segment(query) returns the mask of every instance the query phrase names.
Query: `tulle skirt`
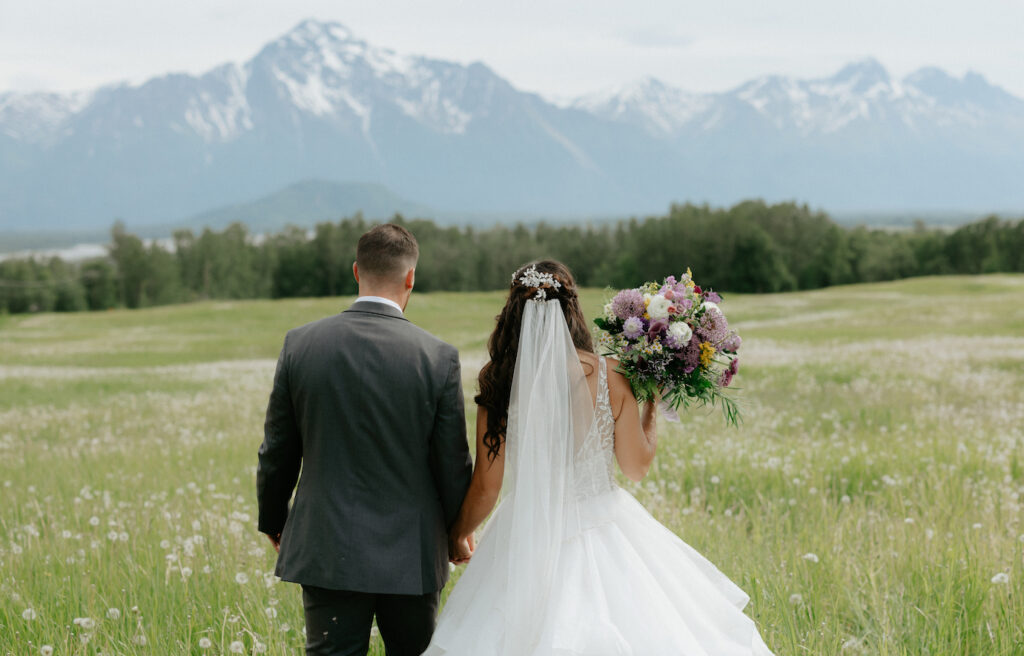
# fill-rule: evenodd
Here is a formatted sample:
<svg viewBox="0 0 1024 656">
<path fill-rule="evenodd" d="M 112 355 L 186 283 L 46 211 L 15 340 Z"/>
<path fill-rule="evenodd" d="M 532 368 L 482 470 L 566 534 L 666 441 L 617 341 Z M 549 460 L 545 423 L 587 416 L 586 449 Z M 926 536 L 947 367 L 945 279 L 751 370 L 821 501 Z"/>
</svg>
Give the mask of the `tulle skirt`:
<svg viewBox="0 0 1024 656">
<path fill-rule="evenodd" d="M 652 517 L 627 491 L 619 489 L 580 502 L 578 529 L 562 545 L 549 591 L 537 616 L 541 619 L 528 635 L 507 635 L 505 601 L 518 576 L 530 577 L 529 570 L 510 576 L 516 570 L 490 526 L 501 523 L 498 514 L 506 510 L 499 506 L 465 572 L 455 586 L 440 617 L 434 637 L 424 656 L 701 656 L 771 656 L 752 620 L 741 612 L 750 598 L 705 558 Z"/>
</svg>

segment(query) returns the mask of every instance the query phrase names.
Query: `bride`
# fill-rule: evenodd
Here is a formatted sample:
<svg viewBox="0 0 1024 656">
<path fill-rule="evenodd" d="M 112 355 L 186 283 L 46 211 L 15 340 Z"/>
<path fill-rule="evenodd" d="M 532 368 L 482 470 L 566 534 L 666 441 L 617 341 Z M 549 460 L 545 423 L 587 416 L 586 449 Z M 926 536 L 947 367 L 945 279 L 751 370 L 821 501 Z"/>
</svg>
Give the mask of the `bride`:
<svg viewBox="0 0 1024 656">
<path fill-rule="evenodd" d="M 596 355 L 570 271 L 557 261 L 539 261 L 518 270 L 488 346 L 491 359 L 479 375 L 476 464 L 470 489 L 452 530 L 452 555 L 458 561 L 473 558 L 448 598 L 426 656 L 638 656 L 771 654 L 750 618 L 741 612 L 749 597 L 703 557 L 657 521 L 614 480 L 615 463 L 634 482 L 644 478 L 656 451 L 656 407 L 646 403 L 641 413 L 627 380 L 615 370 L 616 364 Z M 495 506 L 501 490 L 501 500 L 473 552 L 473 533 Z"/>
</svg>

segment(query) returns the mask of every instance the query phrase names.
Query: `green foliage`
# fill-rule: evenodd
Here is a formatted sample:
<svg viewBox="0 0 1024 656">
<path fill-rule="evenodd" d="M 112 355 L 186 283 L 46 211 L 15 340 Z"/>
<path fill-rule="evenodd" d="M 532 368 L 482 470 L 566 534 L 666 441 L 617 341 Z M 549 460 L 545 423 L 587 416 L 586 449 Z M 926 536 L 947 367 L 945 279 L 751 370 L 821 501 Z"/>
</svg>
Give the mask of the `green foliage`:
<svg viewBox="0 0 1024 656">
<path fill-rule="evenodd" d="M 621 288 L 679 273 L 689 266 L 701 285 L 725 292 L 767 293 L 906 278 L 914 276 L 1024 271 L 1024 220 L 1008 221 L 992 216 L 953 231 L 927 228 L 921 223 L 906 231 L 843 227 L 803 204 L 747 201 L 726 209 L 688 204 L 672 206 L 666 215 L 604 224 L 494 226 L 486 229 L 445 227 L 424 219 L 408 220 L 398 214 L 391 220 L 409 228 L 417 237 L 422 251 L 417 271 L 418 291 L 484 291 L 506 289 L 511 272 L 530 259 L 553 258 L 569 264 L 581 286 Z M 113 227 L 108 258 L 73 265 L 54 260 L 8 260 L 0 263 L 0 312 L 14 313 L 153 306 L 190 300 L 340 296 L 358 292 L 351 270 L 358 238 L 371 224 L 359 214 L 341 221 L 320 223 L 312 230 L 292 226 L 276 234 L 254 237 L 241 222 L 220 231 L 175 231 L 171 250 L 128 233 L 120 222 Z"/>
<path fill-rule="evenodd" d="M 676 425 L 659 420 L 657 456 L 642 484 L 619 479 L 650 513 L 710 561 L 752 597 L 746 610 L 776 655 L 1018 656 L 1024 643 L 1024 527 L 1021 512 L 1024 479 L 1021 392 L 1024 387 L 1024 355 L 1016 342 L 1024 331 L 1024 274 L 927 278 L 773 295 L 730 295 L 723 306 L 744 337 L 745 362 L 738 375 L 744 422 L 739 430 L 724 430 L 719 413 L 692 409 Z M 228 654 L 235 639 L 252 653 L 302 655 L 304 647 L 301 590 L 273 579 L 274 551 L 256 529 L 254 466 L 277 355 L 286 329 L 341 311 L 352 297 L 315 299 L 210 301 L 140 310 L 5 317 L 0 328 L 0 454 L 0 527 L 0 654 L 37 655 L 45 644 L 58 654 L 138 656 Z M 504 293 L 415 293 L 407 310 L 410 320 L 459 348 L 468 400 Z M 602 289 L 582 289 L 583 314 L 596 317 L 608 294 Z M 378 635 L 372 637 L 370 656 L 386 653 Z M 96 621 L 91 631 L 73 622 L 82 616 Z M 467 427 L 475 426 L 474 405 L 468 403 Z"/>
</svg>

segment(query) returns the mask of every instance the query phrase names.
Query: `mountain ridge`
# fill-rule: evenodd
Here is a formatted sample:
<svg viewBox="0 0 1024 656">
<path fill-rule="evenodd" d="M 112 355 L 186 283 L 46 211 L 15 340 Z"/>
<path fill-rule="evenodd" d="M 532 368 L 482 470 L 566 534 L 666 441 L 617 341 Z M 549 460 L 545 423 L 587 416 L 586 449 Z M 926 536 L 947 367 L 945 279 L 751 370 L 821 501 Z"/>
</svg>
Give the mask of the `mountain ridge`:
<svg viewBox="0 0 1024 656">
<path fill-rule="evenodd" d="M 873 58 L 850 63 L 831 76 L 808 79 L 765 75 L 719 93 L 693 93 L 649 77 L 611 92 L 596 92 L 560 105 L 518 89 L 482 62 L 462 64 L 377 47 L 359 38 L 341 23 L 306 20 L 267 44 L 244 63 L 222 63 L 201 74 L 169 73 L 136 85 L 118 84 L 71 94 L 0 92 L 0 228 L 107 225 L 119 216 L 135 224 L 169 223 L 309 179 L 360 180 L 386 186 L 400 196 L 447 213 L 643 214 L 660 210 L 675 200 L 729 204 L 743 198 L 795 199 L 836 210 L 977 208 L 978 212 L 1024 206 L 1024 191 L 1015 181 L 1024 166 L 1024 102 L 974 72 L 958 78 L 929 66 L 896 80 Z"/>
</svg>

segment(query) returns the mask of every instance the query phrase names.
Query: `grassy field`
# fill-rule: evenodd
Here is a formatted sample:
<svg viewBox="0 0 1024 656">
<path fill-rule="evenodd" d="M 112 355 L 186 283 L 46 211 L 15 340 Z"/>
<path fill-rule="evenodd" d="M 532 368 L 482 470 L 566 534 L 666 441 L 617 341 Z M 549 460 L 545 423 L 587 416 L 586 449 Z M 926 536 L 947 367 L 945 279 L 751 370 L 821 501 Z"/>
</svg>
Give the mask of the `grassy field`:
<svg viewBox="0 0 1024 656">
<path fill-rule="evenodd" d="M 738 384 L 746 421 L 740 430 L 725 429 L 718 413 L 694 413 L 664 430 L 658 459 L 643 484 L 627 486 L 659 519 L 707 556 L 753 597 L 749 610 L 776 654 L 1024 655 L 1024 275 L 922 279 L 791 294 L 727 297 L 723 306 L 745 339 Z M 254 469 L 274 360 L 287 328 L 342 310 L 351 298 L 201 304 L 92 314 L 0 317 L 0 654 L 39 654 L 46 644 L 57 654 L 300 654 L 303 639 L 299 588 L 275 581 L 270 546 L 255 530 Z M 469 395 L 502 294 L 434 294 L 413 298 L 409 318 L 460 347 Z M 605 293 L 592 290 L 585 297 L 588 313 L 596 315 Z"/>
</svg>

